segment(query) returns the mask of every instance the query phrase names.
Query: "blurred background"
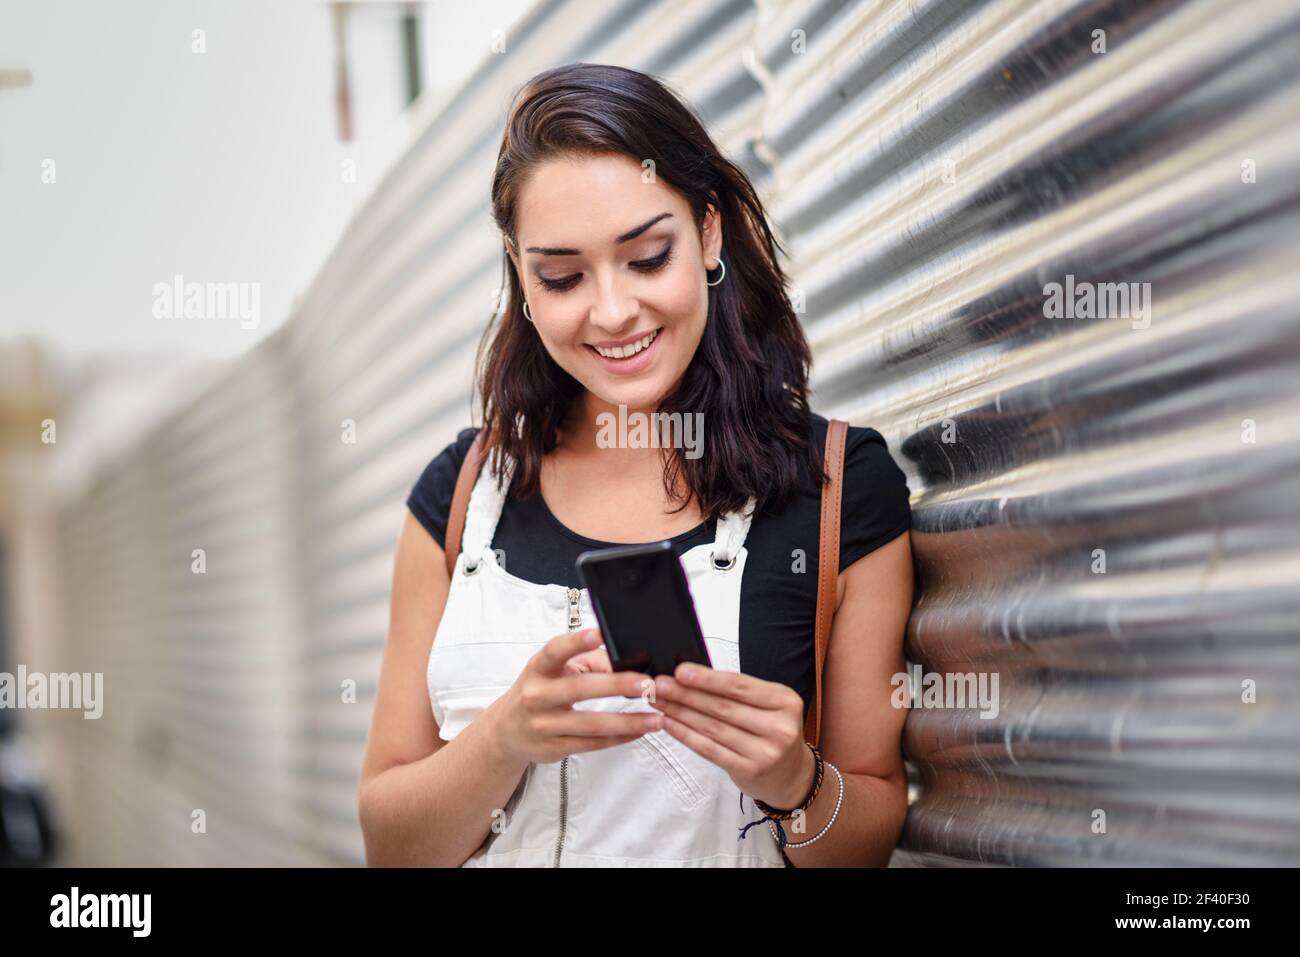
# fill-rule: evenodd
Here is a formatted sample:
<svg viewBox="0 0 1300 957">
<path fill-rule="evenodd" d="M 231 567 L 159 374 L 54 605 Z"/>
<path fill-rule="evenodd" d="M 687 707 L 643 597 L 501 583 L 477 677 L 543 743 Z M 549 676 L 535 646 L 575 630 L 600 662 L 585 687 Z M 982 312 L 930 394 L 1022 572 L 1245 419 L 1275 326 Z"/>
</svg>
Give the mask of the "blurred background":
<svg viewBox="0 0 1300 957">
<path fill-rule="evenodd" d="M 0 707 L 0 854 L 9 865 L 355 865 L 363 862 L 355 793 L 387 622 L 391 561 L 407 492 L 426 463 L 470 421 L 471 359 L 501 284 L 501 246 L 488 213 L 490 177 L 507 105 L 519 85 L 542 68 L 578 60 L 619 63 L 659 75 L 685 95 L 758 186 L 790 255 L 787 265 L 815 354 L 814 409 L 881 430 L 912 488 L 918 588 L 906 652 L 928 672 L 998 671 L 1001 713 L 913 709 L 905 733 L 912 804 L 895 865 L 1300 864 L 1300 100 L 1300 7 L 1285 0 L 1153 0 L 1146 2 L 887 0 L 480 0 L 476 3 L 40 2 L 0 3 L 0 675 L 103 673 L 102 717 L 72 709 Z M 1047 305 L 1052 282 L 1149 289 L 1146 322 Z M 223 292 L 189 309 L 188 283 Z"/>
</svg>

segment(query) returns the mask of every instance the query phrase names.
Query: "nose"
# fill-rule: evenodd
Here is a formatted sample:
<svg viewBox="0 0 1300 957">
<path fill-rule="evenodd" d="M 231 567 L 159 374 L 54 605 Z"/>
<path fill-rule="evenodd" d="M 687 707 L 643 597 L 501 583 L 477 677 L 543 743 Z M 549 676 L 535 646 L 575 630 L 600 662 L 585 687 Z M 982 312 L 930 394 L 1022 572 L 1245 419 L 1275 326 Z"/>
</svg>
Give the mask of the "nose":
<svg viewBox="0 0 1300 957">
<path fill-rule="evenodd" d="M 592 325 L 611 337 L 615 337 L 634 323 L 639 312 L 639 303 L 633 296 L 625 295 L 614 272 L 609 270 L 598 270 L 594 283 L 596 294 L 589 318 Z"/>
</svg>

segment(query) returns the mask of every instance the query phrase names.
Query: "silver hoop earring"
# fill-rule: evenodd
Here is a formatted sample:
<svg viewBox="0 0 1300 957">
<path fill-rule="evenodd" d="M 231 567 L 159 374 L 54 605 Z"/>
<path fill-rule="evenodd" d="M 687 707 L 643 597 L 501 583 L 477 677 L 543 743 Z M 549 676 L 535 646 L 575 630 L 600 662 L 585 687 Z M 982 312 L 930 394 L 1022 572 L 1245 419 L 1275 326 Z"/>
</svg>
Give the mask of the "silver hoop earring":
<svg viewBox="0 0 1300 957">
<path fill-rule="evenodd" d="M 718 264 L 721 269 L 721 273 L 716 282 L 708 282 L 706 279 L 706 285 L 711 286 L 716 286 L 720 284 L 725 276 L 725 264 L 719 256 Z"/>
<path fill-rule="evenodd" d="M 523 305 L 523 312 L 527 320 L 531 322 L 533 321 L 529 309 L 529 305 L 526 301 Z"/>
</svg>

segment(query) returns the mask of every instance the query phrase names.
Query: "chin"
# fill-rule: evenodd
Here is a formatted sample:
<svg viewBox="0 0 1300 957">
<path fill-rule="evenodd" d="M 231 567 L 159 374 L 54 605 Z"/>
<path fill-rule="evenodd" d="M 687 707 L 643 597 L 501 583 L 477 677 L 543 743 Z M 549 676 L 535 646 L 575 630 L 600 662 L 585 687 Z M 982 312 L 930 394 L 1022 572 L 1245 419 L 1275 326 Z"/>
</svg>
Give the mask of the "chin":
<svg viewBox="0 0 1300 957">
<path fill-rule="evenodd" d="M 664 389 L 656 385 L 646 385 L 633 388 L 616 389 L 602 393 L 594 389 L 590 391 L 604 402 L 613 406 L 624 405 L 630 410 L 652 408 L 657 406 L 666 393 Z"/>
</svg>

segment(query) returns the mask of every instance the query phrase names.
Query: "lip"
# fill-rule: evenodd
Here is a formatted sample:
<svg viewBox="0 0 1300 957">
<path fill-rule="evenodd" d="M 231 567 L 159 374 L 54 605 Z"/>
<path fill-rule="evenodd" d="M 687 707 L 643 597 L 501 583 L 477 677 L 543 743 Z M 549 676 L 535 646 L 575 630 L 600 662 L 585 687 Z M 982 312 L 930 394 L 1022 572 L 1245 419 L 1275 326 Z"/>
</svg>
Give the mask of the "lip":
<svg viewBox="0 0 1300 957">
<path fill-rule="evenodd" d="M 609 359 L 599 354 L 591 344 L 584 344 L 590 355 L 605 369 L 615 374 L 625 375 L 637 373 L 647 367 L 654 357 L 664 336 L 664 327 L 659 327 L 654 341 L 647 347 L 629 359 Z M 644 332 L 639 335 L 617 344 L 625 344 L 636 341 L 650 332 Z"/>
<path fill-rule="evenodd" d="M 656 331 L 656 329 L 644 330 L 638 333 L 620 340 L 608 340 L 591 343 L 584 343 L 593 347 L 610 348 L 624 346 L 638 341 L 648 335 Z"/>
</svg>

